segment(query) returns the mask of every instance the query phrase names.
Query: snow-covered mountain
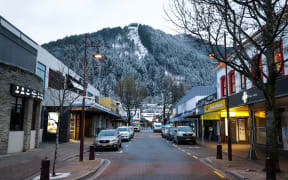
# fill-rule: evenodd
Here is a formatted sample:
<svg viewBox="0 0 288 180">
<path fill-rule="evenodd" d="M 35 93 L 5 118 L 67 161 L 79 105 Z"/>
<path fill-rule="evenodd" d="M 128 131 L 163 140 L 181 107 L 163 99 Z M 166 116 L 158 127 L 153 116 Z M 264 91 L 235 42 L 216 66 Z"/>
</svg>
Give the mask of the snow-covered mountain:
<svg viewBox="0 0 288 180">
<path fill-rule="evenodd" d="M 161 80 L 162 74 L 168 74 L 174 80 L 178 82 L 183 82 L 187 88 L 198 85 L 211 85 L 215 83 L 214 63 L 210 61 L 202 44 L 194 37 L 183 35 L 173 35 L 167 34 L 160 30 L 156 30 L 149 26 L 134 23 L 123 28 L 119 27 L 111 28 L 105 28 L 97 32 L 89 34 L 88 45 L 97 44 L 101 45 L 100 50 L 105 58 L 99 62 L 92 59 L 92 55 L 97 50 L 93 48 L 88 48 L 88 64 L 87 66 L 88 80 L 94 84 L 100 91 L 103 96 L 110 96 L 114 97 L 114 88 L 118 80 L 129 74 L 134 76 L 138 82 L 142 82 L 147 88 L 151 96 L 155 96 L 159 93 L 158 84 Z M 84 45 L 84 34 L 67 37 L 42 45 L 46 49 L 55 56 L 81 75 L 83 71 Z"/>
</svg>

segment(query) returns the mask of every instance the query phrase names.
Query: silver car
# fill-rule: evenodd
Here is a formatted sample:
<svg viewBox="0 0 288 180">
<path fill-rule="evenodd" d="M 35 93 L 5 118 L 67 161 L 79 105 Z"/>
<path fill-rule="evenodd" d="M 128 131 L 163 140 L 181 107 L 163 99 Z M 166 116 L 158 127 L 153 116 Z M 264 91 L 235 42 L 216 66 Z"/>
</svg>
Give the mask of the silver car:
<svg viewBox="0 0 288 180">
<path fill-rule="evenodd" d="M 195 132 L 191 127 L 187 126 L 178 126 L 174 129 L 173 138 L 174 138 L 173 141 L 178 144 L 182 143 L 186 142 L 184 143 L 193 142 L 191 143 L 196 144 L 196 134 Z"/>
<path fill-rule="evenodd" d="M 117 130 L 120 134 L 122 140 L 125 140 L 130 141 L 131 137 L 129 129 L 127 126 L 121 126 L 123 127 L 118 127 Z"/>
<path fill-rule="evenodd" d="M 101 130 L 97 137 L 96 137 L 94 142 L 94 146 L 96 150 L 107 148 L 112 148 L 118 150 L 121 146 L 121 139 L 120 135 L 117 130 L 113 129 L 108 129 L 106 130 Z"/>
</svg>

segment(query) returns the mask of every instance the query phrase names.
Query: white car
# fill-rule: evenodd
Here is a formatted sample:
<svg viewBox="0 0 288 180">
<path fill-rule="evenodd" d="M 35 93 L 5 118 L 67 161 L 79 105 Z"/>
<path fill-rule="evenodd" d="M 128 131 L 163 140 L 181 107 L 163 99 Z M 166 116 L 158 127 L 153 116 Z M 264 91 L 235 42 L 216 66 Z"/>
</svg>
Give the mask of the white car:
<svg viewBox="0 0 288 180">
<path fill-rule="evenodd" d="M 120 135 L 122 140 L 130 141 L 131 137 L 129 129 L 129 127 L 125 126 L 120 126 L 122 127 L 118 127 L 117 130 L 118 131 Z"/>
</svg>

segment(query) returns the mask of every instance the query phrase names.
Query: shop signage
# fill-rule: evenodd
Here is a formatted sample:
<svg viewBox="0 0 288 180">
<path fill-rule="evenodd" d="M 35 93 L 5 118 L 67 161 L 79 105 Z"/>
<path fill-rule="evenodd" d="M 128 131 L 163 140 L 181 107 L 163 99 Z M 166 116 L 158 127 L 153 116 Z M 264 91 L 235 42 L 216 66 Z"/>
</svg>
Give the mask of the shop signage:
<svg viewBox="0 0 288 180">
<path fill-rule="evenodd" d="M 263 94 L 258 88 L 254 87 L 249 89 L 233 95 L 229 97 L 229 103 L 230 107 L 235 107 L 243 105 L 245 105 L 257 102 L 264 100 L 264 98 Z"/>
<path fill-rule="evenodd" d="M 13 96 L 22 97 L 35 98 L 33 99 L 43 100 L 43 93 L 37 90 L 29 88 L 23 86 L 17 85 L 12 84 L 11 87 L 11 93 Z"/>
<path fill-rule="evenodd" d="M 210 112 L 218 111 L 224 109 L 225 109 L 225 99 L 222 99 L 222 100 L 209 104 L 204 106 L 204 111 L 205 113 Z"/>
<path fill-rule="evenodd" d="M 215 93 L 202 99 L 197 102 L 196 105 L 198 107 L 203 106 L 212 102 L 216 100 L 217 98 L 217 93 Z"/>
</svg>

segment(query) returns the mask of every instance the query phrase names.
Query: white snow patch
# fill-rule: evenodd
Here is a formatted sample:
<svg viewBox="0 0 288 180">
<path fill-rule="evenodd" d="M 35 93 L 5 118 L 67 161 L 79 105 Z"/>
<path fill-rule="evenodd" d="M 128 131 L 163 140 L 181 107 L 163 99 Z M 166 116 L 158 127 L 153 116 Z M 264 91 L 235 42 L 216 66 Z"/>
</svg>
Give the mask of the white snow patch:
<svg viewBox="0 0 288 180">
<path fill-rule="evenodd" d="M 135 49 L 136 49 L 135 54 L 135 55 L 139 57 L 139 59 L 141 59 L 145 57 L 148 53 L 148 51 L 143 45 L 141 42 L 138 32 L 138 27 L 132 27 L 134 28 L 129 28 L 128 39 L 129 37 L 129 39 L 134 41 Z"/>
</svg>

